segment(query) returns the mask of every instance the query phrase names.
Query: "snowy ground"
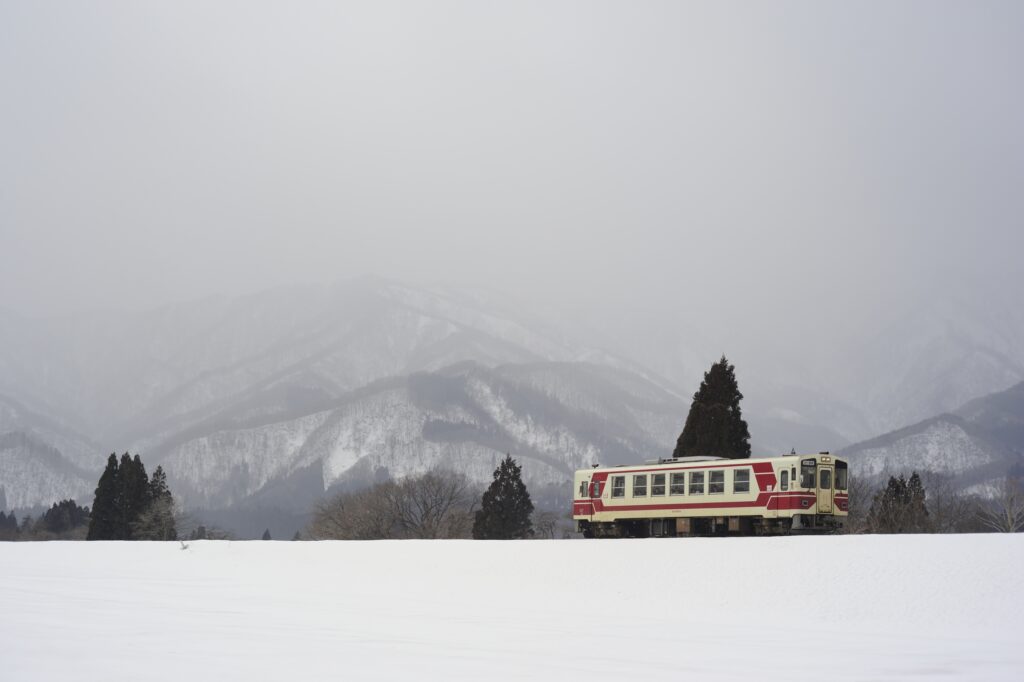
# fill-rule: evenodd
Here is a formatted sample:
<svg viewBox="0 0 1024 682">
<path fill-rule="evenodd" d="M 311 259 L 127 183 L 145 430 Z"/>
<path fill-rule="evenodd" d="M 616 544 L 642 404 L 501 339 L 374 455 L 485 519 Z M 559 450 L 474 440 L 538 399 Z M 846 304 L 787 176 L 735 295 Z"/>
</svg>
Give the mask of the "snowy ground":
<svg viewBox="0 0 1024 682">
<path fill-rule="evenodd" d="M 593 541 L 476 542 L 192 542 L 185 551 L 176 543 L 0 543 L 0 682 L 62 680 L 246 680 L 496 679 L 631 680 L 647 675 L 656 680 L 927 679 L 1024 680 L 1024 597 L 1019 583 L 1024 563 L 1023 535 L 891 536 Z"/>
</svg>

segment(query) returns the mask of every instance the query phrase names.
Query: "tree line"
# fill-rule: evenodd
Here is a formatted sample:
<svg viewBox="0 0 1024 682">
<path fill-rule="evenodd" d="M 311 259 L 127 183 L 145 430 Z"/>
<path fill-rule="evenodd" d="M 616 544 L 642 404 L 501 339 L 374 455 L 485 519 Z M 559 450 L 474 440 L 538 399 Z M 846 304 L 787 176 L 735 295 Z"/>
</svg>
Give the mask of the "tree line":
<svg viewBox="0 0 1024 682">
<path fill-rule="evenodd" d="M 366 540 L 375 539 L 432 539 L 455 538 L 494 539 L 523 539 L 535 536 L 533 506 L 529 493 L 521 478 L 521 467 L 508 454 L 493 472 L 493 481 L 479 499 L 464 475 L 449 471 L 435 471 L 397 481 L 384 481 L 361 491 L 339 494 L 317 505 L 304 537 L 315 539 Z M 551 519 L 541 515 L 538 519 L 541 534 L 553 533 Z"/>
<path fill-rule="evenodd" d="M 885 486 L 872 491 L 865 482 L 851 476 L 849 493 L 850 505 L 846 529 L 848 533 L 880 533 L 885 534 L 924 533 L 1017 532 L 1024 530 L 1024 490 L 1019 479 L 1008 475 L 990 498 L 983 498 L 957 490 L 950 478 L 934 475 L 926 480 L 915 471 L 908 478 L 902 473 L 889 478 Z"/>
<path fill-rule="evenodd" d="M 509 454 L 494 471 L 491 484 L 479 498 L 464 475 L 448 471 L 435 471 L 399 481 L 389 480 L 363 490 L 336 495 L 316 505 L 312 520 L 301 537 L 313 539 L 360 539 L 447 538 L 512 539 L 556 536 L 559 516 L 546 511 L 536 515 L 519 466 Z M 37 520 L 27 517 L 21 521 L 0 511 L 0 539 L 174 540 L 179 537 L 173 499 L 163 470 L 159 465 L 150 479 L 139 456 L 126 453 L 119 458 L 112 453 L 98 482 L 91 511 L 68 499 L 56 504 Z M 927 483 L 914 471 L 909 478 L 902 474 L 891 477 L 885 486 L 873 491 L 859 477 L 850 477 L 848 533 L 944 533 L 1024 530 L 1024 498 L 1019 479 L 1010 476 L 991 501 L 957 492 L 949 480 L 933 476 Z M 749 430 L 740 408 L 741 395 L 733 366 L 724 355 L 708 369 L 696 392 L 672 457 L 715 456 L 733 459 L 750 458 Z M 213 527 L 198 526 L 188 534 L 188 539 L 229 539 L 231 535 Z M 268 529 L 262 539 L 270 540 Z"/>
<path fill-rule="evenodd" d="M 31 540 L 82 540 L 86 537 L 90 514 L 90 507 L 81 507 L 74 500 L 66 499 L 56 503 L 35 519 L 30 515 L 25 515 L 19 523 L 13 510 L 9 515 L 0 510 L 0 541 Z"/>
</svg>

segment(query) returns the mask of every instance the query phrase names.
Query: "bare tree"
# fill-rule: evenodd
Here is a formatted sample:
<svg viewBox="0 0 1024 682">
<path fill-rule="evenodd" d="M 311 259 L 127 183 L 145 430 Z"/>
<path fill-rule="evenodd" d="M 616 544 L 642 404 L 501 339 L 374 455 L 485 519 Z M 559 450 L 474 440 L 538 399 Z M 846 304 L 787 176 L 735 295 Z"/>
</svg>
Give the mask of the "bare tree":
<svg viewBox="0 0 1024 682">
<path fill-rule="evenodd" d="M 476 494 L 471 490 L 465 477 L 454 472 L 434 471 L 415 478 L 408 478 L 400 482 L 387 481 L 358 492 L 340 494 L 317 505 L 306 536 L 315 539 L 345 539 L 470 538 Z"/>
<path fill-rule="evenodd" d="M 142 540 L 155 540 L 164 541 L 177 539 L 175 503 L 170 496 L 161 496 L 150 503 L 149 507 L 139 514 L 138 518 L 131 525 L 133 537 Z"/>
<path fill-rule="evenodd" d="M 540 511 L 533 514 L 532 522 L 536 537 L 547 539 L 555 539 L 559 520 L 557 513 L 547 511 Z"/>
<path fill-rule="evenodd" d="M 347 540 L 384 539 L 394 538 L 396 521 L 388 503 L 392 490 L 396 484 L 388 481 L 359 492 L 340 494 L 332 498 L 321 501 L 314 510 L 313 518 L 305 535 L 312 539 L 343 539 Z"/>
<path fill-rule="evenodd" d="M 388 489 L 388 503 L 402 537 L 430 539 L 469 537 L 472 527 L 472 515 L 476 496 L 470 493 L 468 482 L 464 476 L 451 472 L 430 472 L 418 478 L 408 478 Z"/>
<path fill-rule="evenodd" d="M 925 476 L 926 491 L 926 502 L 929 514 L 931 532 L 940 533 L 957 533 L 974 532 L 979 530 L 978 516 L 979 508 L 976 499 L 957 490 L 951 476 L 932 473 Z"/>
<path fill-rule="evenodd" d="M 848 483 L 848 516 L 845 523 L 844 532 L 850 534 L 861 534 L 869 531 L 868 515 L 871 501 L 877 490 L 868 483 L 866 479 L 858 476 L 850 476 Z"/>
<path fill-rule="evenodd" d="M 980 512 L 979 519 L 986 528 L 999 532 L 1019 532 L 1024 530 L 1024 491 L 1022 491 L 1020 479 L 1009 475 L 1004 481 L 998 493 L 988 506 Z"/>
</svg>

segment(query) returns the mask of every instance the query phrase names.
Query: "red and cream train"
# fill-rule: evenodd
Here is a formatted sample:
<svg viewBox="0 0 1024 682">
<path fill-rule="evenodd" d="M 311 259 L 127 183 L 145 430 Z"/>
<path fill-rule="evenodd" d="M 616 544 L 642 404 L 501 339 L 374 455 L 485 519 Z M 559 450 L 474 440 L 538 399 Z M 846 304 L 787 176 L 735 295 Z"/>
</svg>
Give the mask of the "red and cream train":
<svg viewBox="0 0 1024 682">
<path fill-rule="evenodd" d="M 848 513 L 848 466 L 846 461 L 824 452 L 818 454 L 742 460 L 705 457 L 689 457 L 660 460 L 642 465 L 623 465 L 580 470 L 575 473 L 573 515 L 578 531 L 586 537 L 648 537 L 655 536 L 783 534 L 799 532 L 832 532 L 842 528 Z"/>
</svg>

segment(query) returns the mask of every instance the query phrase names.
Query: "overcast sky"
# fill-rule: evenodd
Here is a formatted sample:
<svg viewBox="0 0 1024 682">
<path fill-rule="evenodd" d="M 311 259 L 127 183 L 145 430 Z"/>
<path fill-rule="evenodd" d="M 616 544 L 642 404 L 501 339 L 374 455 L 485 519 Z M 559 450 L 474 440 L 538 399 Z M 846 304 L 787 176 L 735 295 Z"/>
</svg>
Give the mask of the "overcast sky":
<svg viewBox="0 0 1024 682">
<path fill-rule="evenodd" d="M 824 308 L 865 311 L 952 285 L 977 293 L 993 283 L 1024 288 L 1024 2 L 727 3 L 639 2 L 245 2 L 2 2 L 0 10 L 0 305 L 37 315 L 93 307 L 135 307 L 215 293 L 238 293 L 293 282 L 317 282 L 369 273 L 421 282 L 442 280 L 492 286 L 531 300 L 542 297 L 574 305 L 666 309 L 707 296 L 758 315 L 781 304 L 793 316 Z"/>
</svg>

